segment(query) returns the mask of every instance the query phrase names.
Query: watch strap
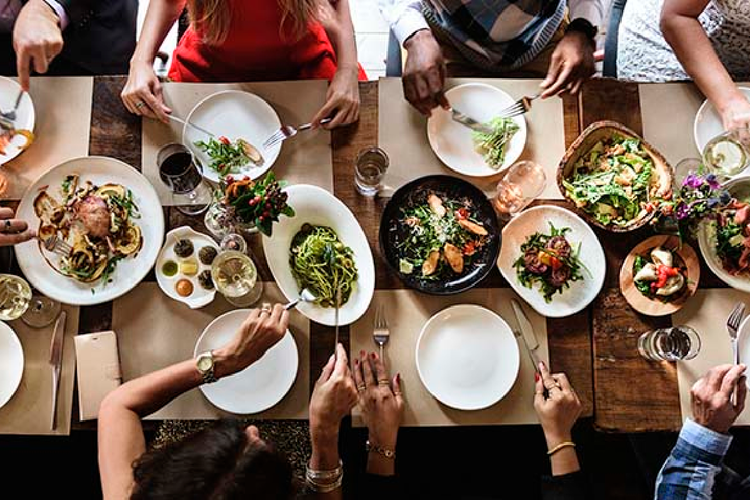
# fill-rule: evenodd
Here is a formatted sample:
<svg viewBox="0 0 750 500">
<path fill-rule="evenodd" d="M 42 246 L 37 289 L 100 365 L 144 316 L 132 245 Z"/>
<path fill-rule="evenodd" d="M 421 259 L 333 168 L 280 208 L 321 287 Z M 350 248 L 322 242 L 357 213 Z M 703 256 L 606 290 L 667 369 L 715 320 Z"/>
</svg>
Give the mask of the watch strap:
<svg viewBox="0 0 750 500">
<path fill-rule="evenodd" d="M 586 35 L 590 40 L 595 41 L 595 38 L 598 32 L 598 28 L 585 18 L 579 17 L 571 21 L 565 29 L 565 33 L 572 32 L 580 32 Z"/>
<path fill-rule="evenodd" d="M 199 373 L 201 374 L 204 384 L 208 384 L 213 383 L 218 381 L 215 375 L 215 366 L 213 360 L 213 356 L 211 351 L 209 351 L 199 355 L 196 359 L 196 367 Z M 209 356 L 212 360 L 211 367 L 207 370 L 201 370 L 200 365 L 200 359 Z"/>
</svg>

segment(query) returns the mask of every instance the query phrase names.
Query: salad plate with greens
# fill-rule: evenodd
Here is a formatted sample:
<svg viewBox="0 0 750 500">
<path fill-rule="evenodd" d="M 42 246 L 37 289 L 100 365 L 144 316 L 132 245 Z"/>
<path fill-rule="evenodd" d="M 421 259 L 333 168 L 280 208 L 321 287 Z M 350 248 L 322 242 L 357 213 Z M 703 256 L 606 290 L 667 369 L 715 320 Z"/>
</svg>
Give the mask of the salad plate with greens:
<svg viewBox="0 0 750 500">
<path fill-rule="evenodd" d="M 497 265 L 502 275 L 518 295 L 539 313 L 547 317 L 566 317 L 581 311 L 592 302 L 602 288 L 606 272 L 606 262 L 604 252 L 596 235 L 586 222 L 570 211 L 556 206 L 543 205 L 526 210 L 511 220 L 505 227 L 502 234 L 503 242 Z"/>
<path fill-rule="evenodd" d="M 474 131 L 453 119 L 450 111 L 439 108 L 434 110 L 427 123 L 428 139 L 431 147 L 440 160 L 449 168 L 461 174 L 476 177 L 487 177 L 496 175 L 519 158 L 525 146 L 527 131 L 524 115 L 508 118 L 498 118 L 499 113 L 509 106 L 515 103 L 515 99 L 503 90 L 491 85 L 480 83 L 468 83 L 451 88 L 445 94 L 453 107 L 489 128 L 488 133 Z"/>
</svg>

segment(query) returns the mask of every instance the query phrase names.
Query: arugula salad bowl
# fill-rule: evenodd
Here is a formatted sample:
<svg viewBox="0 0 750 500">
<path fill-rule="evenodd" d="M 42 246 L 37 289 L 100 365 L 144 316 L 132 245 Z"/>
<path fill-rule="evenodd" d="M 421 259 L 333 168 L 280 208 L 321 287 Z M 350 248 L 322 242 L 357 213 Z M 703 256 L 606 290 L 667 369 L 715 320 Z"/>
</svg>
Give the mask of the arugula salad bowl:
<svg viewBox="0 0 750 500">
<path fill-rule="evenodd" d="M 670 198 L 672 194 L 673 170 L 662 154 L 632 130 L 615 121 L 599 121 L 590 125 L 570 146 L 560 163 L 557 175 L 557 183 L 562 194 L 582 217 L 591 224 L 608 231 L 619 233 L 629 232 L 645 226 L 654 216 L 660 200 Z"/>
</svg>

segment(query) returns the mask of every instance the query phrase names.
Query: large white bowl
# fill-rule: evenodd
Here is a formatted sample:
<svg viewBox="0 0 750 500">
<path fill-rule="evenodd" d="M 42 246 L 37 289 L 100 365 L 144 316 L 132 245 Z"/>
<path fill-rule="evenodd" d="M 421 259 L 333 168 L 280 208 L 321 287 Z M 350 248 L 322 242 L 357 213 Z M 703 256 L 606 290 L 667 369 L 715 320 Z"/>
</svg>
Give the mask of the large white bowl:
<svg viewBox="0 0 750 500">
<path fill-rule="evenodd" d="M 715 107 L 707 100 L 705 100 L 695 115 L 694 124 L 694 140 L 698 151 L 702 154 L 706 144 L 712 139 L 725 131 L 721 117 Z M 750 99 L 750 88 L 738 86 L 738 89 L 744 94 L 746 98 Z"/>
<path fill-rule="evenodd" d="M 17 336 L 10 326 L 3 322 L 0 322 L 0 408 L 4 406 L 9 401 L 16 391 L 20 384 L 24 369 L 24 355 L 21 343 Z"/>
<path fill-rule="evenodd" d="M 268 149 L 263 148 L 262 143 L 281 127 L 278 115 L 268 103 L 257 95 L 248 92 L 233 90 L 226 90 L 208 96 L 202 100 L 192 109 L 187 118 L 187 122 L 197 125 L 219 136 L 225 136 L 232 141 L 242 137 L 253 145 L 262 153 L 264 161 L 262 165 L 257 167 L 251 164 L 241 168 L 239 173 L 230 174 L 236 176 L 247 176 L 253 179 L 257 179 L 271 168 L 278 157 L 281 149 L 281 142 Z M 211 158 L 193 143 L 199 140 L 208 141 L 209 137 L 192 127 L 184 125 L 181 141 L 190 148 L 203 167 L 203 176 L 210 181 L 217 182 L 221 179 L 219 173 L 210 167 Z"/>
<path fill-rule="evenodd" d="M 275 280 L 284 295 L 290 300 L 297 299 L 300 291 L 289 264 L 291 241 L 305 223 L 331 227 L 336 233 L 342 243 L 352 249 L 358 273 L 358 277 L 348 301 L 339 308 L 339 325 L 347 325 L 357 320 L 366 312 L 373 297 L 375 281 L 374 263 L 370 247 L 366 236 L 353 214 L 344 203 L 322 188 L 310 185 L 294 185 L 285 189 L 289 196 L 287 203 L 295 210 L 296 214 L 293 218 L 282 216 L 279 223 L 274 225 L 272 237 L 263 237 L 263 247 L 267 262 Z M 309 319 L 318 323 L 331 326 L 335 324 L 335 308 L 327 308 L 311 303 L 300 302 L 296 308 Z"/>
<path fill-rule="evenodd" d="M 110 301 L 125 294 L 142 281 L 156 261 L 164 236 L 164 219 L 162 207 L 154 188 L 145 177 L 132 167 L 114 158 L 92 156 L 73 159 L 64 162 L 45 173 L 27 189 L 18 208 L 17 217 L 29 222 L 32 227 L 38 228 L 39 221 L 33 209 L 33 201 L 42 187 L 50 186 L 50 194 L 60 199 L 59 188 L 67 175 L 79 174 L 81 183 L 89 180 L 98 185 L 109 183 L 121 184 L 132 191 L 134 200 L 141 212 L 141 218 L 134 221 L 142 229 L 143 247 L 134 257 L 128 257 L 120 261 L 111 277 L 112 282 L 104 284 L 101 279 L 91 283 L 83 283 L 55 271 L 45 259 L 45 255 L 54 263 L 59 262 L 59 256 L 41 249 L 39 241 L 33 240 L 15 246 L 18 263 L 28 281 L 43 294 L 61 302 L 74 305 L 91 305 Z"/>
<path fill-rule="evenodd" d="M 603 286 L 606 273 L 606 261 L 603 249 L 596 235 L 587 223 L 570 211 L 557 206 L 543 205 L 526 210 L 514 218 L 503 229 L 500 255 L 497 264 L 501 273 L 515 291 L 535 310 L 546 317 L 566 317 L 581 311 L 593 301 Z M 519 282 L 513 263 L 522 255 L 520 249 L 528 237 L 537 232 L 549 234 L 551 222 L 557 229 L 568 227 L 572 229 L 565 235 L 574 250 L 580 244 L 580 260 L 584 267 L 581 272 L 585 279 L 570 283 L 570 288 L 554 295 L 550 303 L 545 302 L 543 294 L 539 290 L 539 284 L 535 284 L 532 288 L 528 288 Z"/>
<path fill-rule="evenodd" d="M 520 127 L 507 146 L 504 164 L 496 169 L 487 165 L 481 154 L 476 151 L 471 130 L 465 126 L 453 120 L 450 112 L 441 108 L 436 108 L 427 122 L 428 139 L 431 147 L 440 160 L 451 169 L 461 174 L 477 177 L 486 177 L 494 175 L 517 160 L 522 153 L 525 146 L 527 133 L 525 118 L 521 115 L 512 119 Z M 502 110 L 515 103 L 515 99 L 502 90 L 490 85 L 479 83 L 468 83 L 451 88 L 445 94 L 453 107 L 480 122 L 487 122 L 499 114 Z"/>
<path fill-rule="evenodd" d="M 500 316 L 481 306 L 468 304 L 451 306 L 439 312 L 429 319 L 421 331 L 416 348 L 416 365 L 420 379 L 429 392 L 443 404 L 461 410 L 477 410 L 489 407 L 501 400 L 512 388 L 516 380 L 520 364 L 518 345 L 510 327 Z"/>
<path fill-rule="evenodd" d="M 34 131 L 35 121 L 35 112 L 32 100 L 28 92 L 22 95 L 16 114 L 15 128 L 19 130 L 25 130 Z M 0 110 L 6 112 L 13 109 L 16 100 L 21 87 L 16 81 L 5 77 L 0 77 Z M 17 135 L 6 149 L 6 154 L 0 154 L 0 165 L 5 164 L 20 154 L 24 150 L 19 148 L 26 144 L 26 140 L 23 136 Z"/>
<path fill-rule="evenodd" d="M 291 333 L 287 331 L 286 335 L 257 361 L 240 372 L 224 378 L 212 384 L 204 384 L 200 388 L 206 397 L 214 406 L 231 413 L 242 414 L 258 413 L 272 407 L 282 400 L 294 383 L 299 365 L 299 356 L 297 346 Z M 232 339 L 250 312 L 246 309 L 232 310 L 217 318 L 208 325 L 197 341 L 194 353 L 196 357 L 202 353 L 224 346 Z"/>
</svg>

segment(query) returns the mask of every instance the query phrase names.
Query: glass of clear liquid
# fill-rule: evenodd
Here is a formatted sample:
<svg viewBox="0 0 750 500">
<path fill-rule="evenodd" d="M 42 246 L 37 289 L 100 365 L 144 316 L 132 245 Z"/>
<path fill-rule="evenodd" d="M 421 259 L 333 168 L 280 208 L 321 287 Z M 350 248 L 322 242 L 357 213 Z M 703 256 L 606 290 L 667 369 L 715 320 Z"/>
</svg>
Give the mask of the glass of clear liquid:
<svg viewBox="0 0 750 500">
<path fill-rule="evenodd" d="M 61 303 L 38 293 L 34 293 L 27 311 L 20 317 L 24 323 L 33 328 L 42 328 L 53 323 L 57 318 L 61 311 Z"/>
<path fill-rule="evenodd" d="M 702 156 L 703 162 L 710 172 L 722 178 L 728 178 L 739 174 L 745 170 L 750 164 L 750 144 L 747 137 L 747 131 L 734 130 L 730 130 L 710 140 L 704 148 Z"/>
<path fill-rule="evenodd" d="M 32 292 L 28 283 L 22 278 L 18 276 L 7 274 L 0 274 L 0 320 L 9 321 L 17 319 L 23 315 L 28 309 L 32 296 Z"/>
<path fill-rule="evenodd" d="M 246 254 L 233 250 L 220 252 L 212 263 L 211 272 L 212 278 L 217 290 L 232 304 L 238 307 L 247 307 L 257 302 L 262 294 L 262 283 L 258 279 L 257 269 L 252 259 Z"/>
<path fill-rule="evenodd" d="M 638 352 L 646 359 L 657 361 L 666 361 L 689 360 L 695 358 L 699 352 L 701 347 L 701 341 L 697 332 L 689 326 L 682 325 L 654 330 L 641 335 L 638 340 Z"/>
<path fill-rule="evenodd" d="M 532 161 L 520 161 L 511 166 L 506 174 L 498 183 L 495 197 L 492 201 L 495 208 L 501 217 L 509 218 L 518 214 L 533 201 L 542 194 L 546 186 L 547 180 L 542 166 Z"/>
<path fill-rule="evenodd" d="M 383 150 L 377 147 L 372 147 L 361 151 L 358 155 L 355 162 L 355 184 L 358 192 L 365 196 L 375 196 L 381 188 L 383 179 L 389 164 L 389 158 Z"/>
</svg>

